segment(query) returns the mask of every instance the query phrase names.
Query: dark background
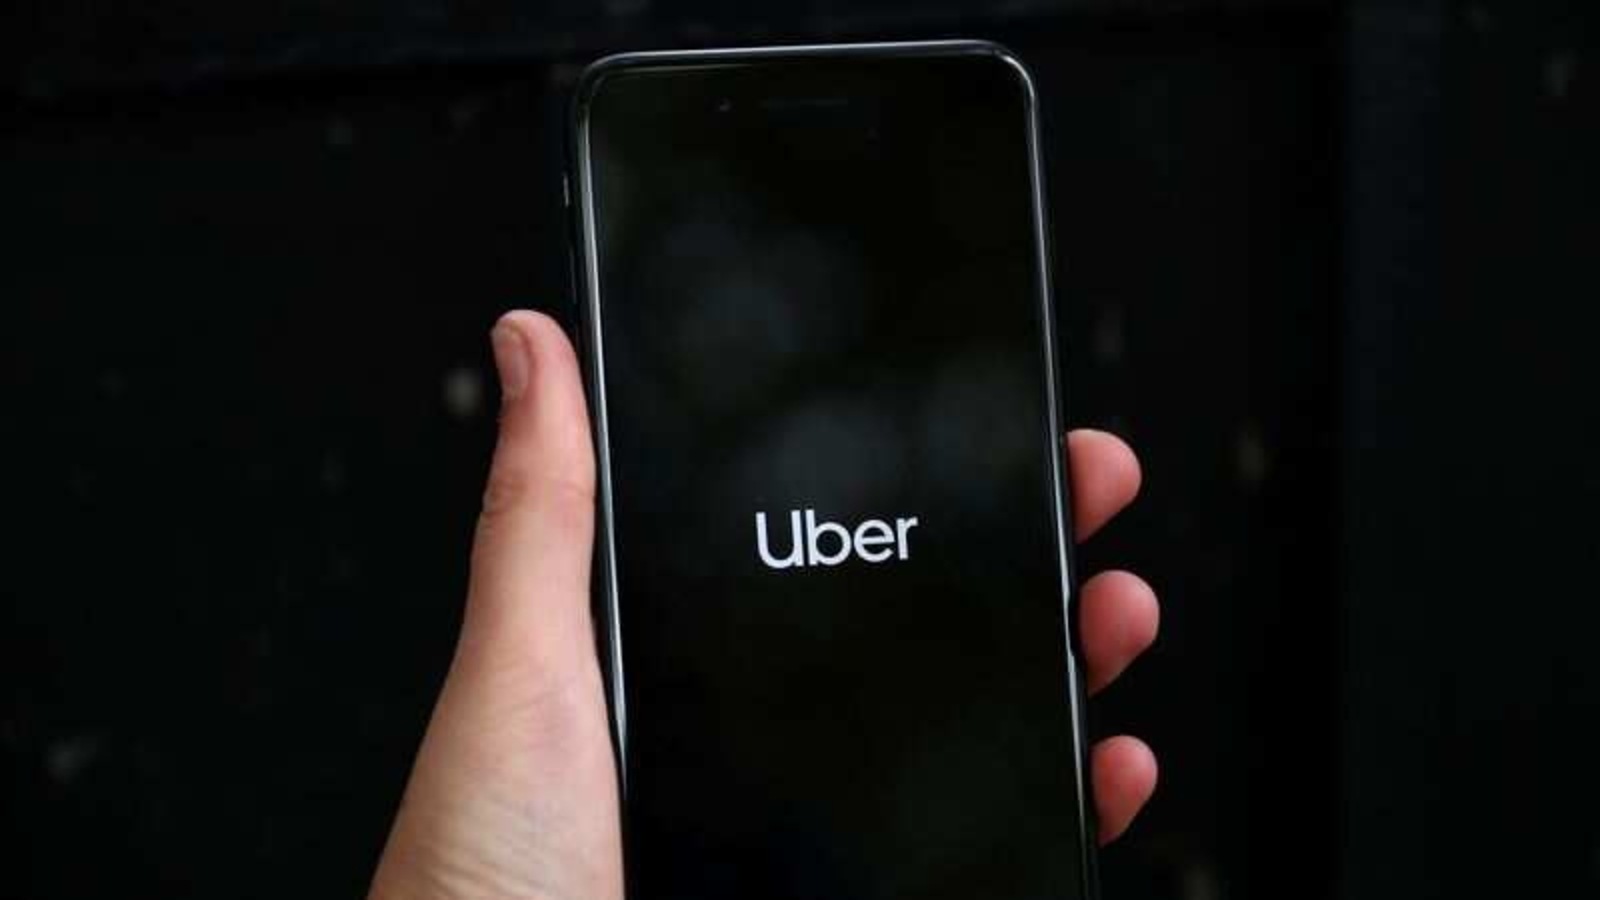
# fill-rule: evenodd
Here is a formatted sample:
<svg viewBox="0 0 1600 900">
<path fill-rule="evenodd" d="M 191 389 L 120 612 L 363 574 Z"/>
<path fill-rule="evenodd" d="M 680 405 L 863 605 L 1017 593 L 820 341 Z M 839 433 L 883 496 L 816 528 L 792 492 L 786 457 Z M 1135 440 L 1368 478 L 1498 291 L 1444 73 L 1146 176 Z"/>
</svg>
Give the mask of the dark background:
<svg viewBox="0 0 1600 900">
<path fill-rule="evenodd" d="M 351 896 L 363 891 L 450 650 L 494 415 L 486 332 L 499 310 L 522 303 L 570 313 L 559 188 L 564 100 L 580 63 L 614 48 L 974 35 L 1011 43 L 1036 71 L 1043 97 L 1070 421 L 1117 429 L 1139 446 L 1147 467 L 1143 501 L 1082 552 L 1086 565 L 1138 568 L 1165 598 L 1164 634 L 1151 656 L 1094 704 L 1095 729 L 1143 733 L 1163 756 L 1163 788 L 1129 837 L 1103 855 L 1110 898 L 1594 896 L 1600 885 L 1600 663 L 1594 658 L 1596 449 L 1600 119 L 1596 8 L 1590 2 L 1140 2 L 867 0 L 782 7 L 636 0 L 447 6 L 361 2 L 21 6 L 0 12 L 0 359 L 3 370 L 6 537 L 0 639 L 0 896 Z"/>
</svg>

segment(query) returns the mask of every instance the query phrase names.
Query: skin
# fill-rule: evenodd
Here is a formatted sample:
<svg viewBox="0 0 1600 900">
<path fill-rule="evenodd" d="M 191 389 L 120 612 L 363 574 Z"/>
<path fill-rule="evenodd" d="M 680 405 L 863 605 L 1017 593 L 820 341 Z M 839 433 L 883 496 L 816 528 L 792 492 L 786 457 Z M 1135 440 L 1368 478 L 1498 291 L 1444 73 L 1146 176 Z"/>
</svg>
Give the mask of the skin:
<svg viewBox="0 0 1600 900">
<path fill-rule="evenodd" d="M 580 373 L 571 345 L 557 324 L 541 314 L 518 310 L 504 316 L 490 334 L 502 385 L 500 432 L 477 527 L 465 615 L 456 651 L 372 885 L 372 898 L 537 898 L 541 900 L 619 900 L 623 897 L 617 795 L 604 694 L 589 612 L 589 572 L 594 530 L 595 466 Z M 1080 629 L 1091 692 L 1107 686 L 1156 638 L 1160 610 L 1152 588 L 1132 573 L 1109 570 L 1086 581 L 1080 593 Z M 1080 430 L 1068 434 L 1077 540 L 1086 539 L 1135 498 L 1141 478 L 1137 457 L 1121 440 L 1102 431 Z M 1102 844 L 1122 834 L 1154 790 L 1158 771 L 1152 751 L 1136 737 L 1120 736 L 1100 741 L 1092 751 L 1091 770 Z"/>
</svg>

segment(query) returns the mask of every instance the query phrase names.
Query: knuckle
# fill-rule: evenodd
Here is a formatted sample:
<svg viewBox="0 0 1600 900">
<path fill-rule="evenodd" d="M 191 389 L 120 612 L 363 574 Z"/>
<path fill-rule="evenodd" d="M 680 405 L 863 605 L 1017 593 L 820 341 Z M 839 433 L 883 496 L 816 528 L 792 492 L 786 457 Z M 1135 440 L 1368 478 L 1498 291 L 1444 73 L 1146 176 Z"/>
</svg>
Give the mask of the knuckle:
<svg viewBox="0 0 1600 900">
<path fill-rule="evenodd" d="M 525 467 L 501 466 L 491 472 L 483 495 L 479 523 L 480 532 L 495 530 L 500 522 L 523 510 L 552 519 L 560 523 L 580 524 L 592 517 L 595 500 L 595 488 L 592 478 L 573 474 L 543 472 Z"/>
<path fill-rule="evenodd" d="M 562 526 L 577 526 L 592 520 L 595 503 L 595 492 L 593 484 L 570 478 L 550 479 L 543 488 L 543 501 L 550 517 Z"/>
<path fill-rule="evenodd" d="M 495 519 L 525 503 L 533 492 L 528 475 L 523 469 L 513 466 L 496 466 L 491 470 L 481 501 L 481 514 L 483 519 Z"/>
<path fill-rule="evenodd" d="M 590 738 L 597 711 L 604 708 L 604 699 L 597 671 L 590 673 L 589 667 L 573 664 L 559 665 L 547 661 L 530 664 L 531 671 L 522 673 L 522 691 L 514 694 L 518 699 L 500 711 L 504 720 L 517 724 L 531 746 L 570 751 L 569 743 Z"/>
</svg>

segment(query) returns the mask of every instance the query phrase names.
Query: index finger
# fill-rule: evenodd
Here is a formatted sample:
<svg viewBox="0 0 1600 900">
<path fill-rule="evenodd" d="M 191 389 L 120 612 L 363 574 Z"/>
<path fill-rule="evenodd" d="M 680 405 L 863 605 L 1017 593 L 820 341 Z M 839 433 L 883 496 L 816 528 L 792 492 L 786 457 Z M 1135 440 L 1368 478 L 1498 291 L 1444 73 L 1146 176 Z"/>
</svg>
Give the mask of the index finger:
<svg viewBox="0 0 1600 900">
<path fill-rule="evenodd" d="M 1067 435 L 1067 450 L 1073 489 L 1073 516 L 1077 540 L 1084 541 L 1130 503 L 1138 493 L 1142 479 L 1140 464 L 1132 449 L 1121 439 L 1107 432 L 1093 429 L 1076 429 Z"/>
</svg>

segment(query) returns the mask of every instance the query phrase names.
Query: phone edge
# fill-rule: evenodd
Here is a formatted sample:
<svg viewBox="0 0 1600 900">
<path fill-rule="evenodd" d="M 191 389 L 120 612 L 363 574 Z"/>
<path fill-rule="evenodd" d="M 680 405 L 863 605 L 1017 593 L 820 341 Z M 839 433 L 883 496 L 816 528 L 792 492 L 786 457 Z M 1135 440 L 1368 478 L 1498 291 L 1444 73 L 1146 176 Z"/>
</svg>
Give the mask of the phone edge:
<svg viewBox="0 0 1600 900">
<path fill-rule="evenodd" d="M 1068 698 L 1072 722 L 1082 896 L 1088 900 L 1099 900 L 1098 825 L 1090 773 L 1091 757 L 1086 715 L 1087 689 L 1076 617 L 1078 585 L 1071 507 L 1072 488 L 1055 329 L 1053 258 L 1044 180 L 1039 102 L 1035 79 L 1018 55 L 1002 44 L 979 39 L 791 45 L 622 52 L 601 57 L 584 68 L 574 88 L 568 113 L 567 178 L 570 184 L 569 236 L 583 363 L 597 464 L 597 552 L 594 565 L 597 582 L 592 606 L 600 618 L 596 638 L 605 677 L 619 790 L 618 803 L 626 856 L 627 717 L 617 579 L 605 380 L 592 185 L 588 148 L 588 113 L 597 90 L 609 75 L 626 69 L 715 65 L 771 59 L 984 55 L 996 58 L 1013 72 L 1024 94 L 1038 283 L 1040 326 L 1047 400 L 1046 413 L 1061 595 L 1067 657 Z"/>
</svg>

